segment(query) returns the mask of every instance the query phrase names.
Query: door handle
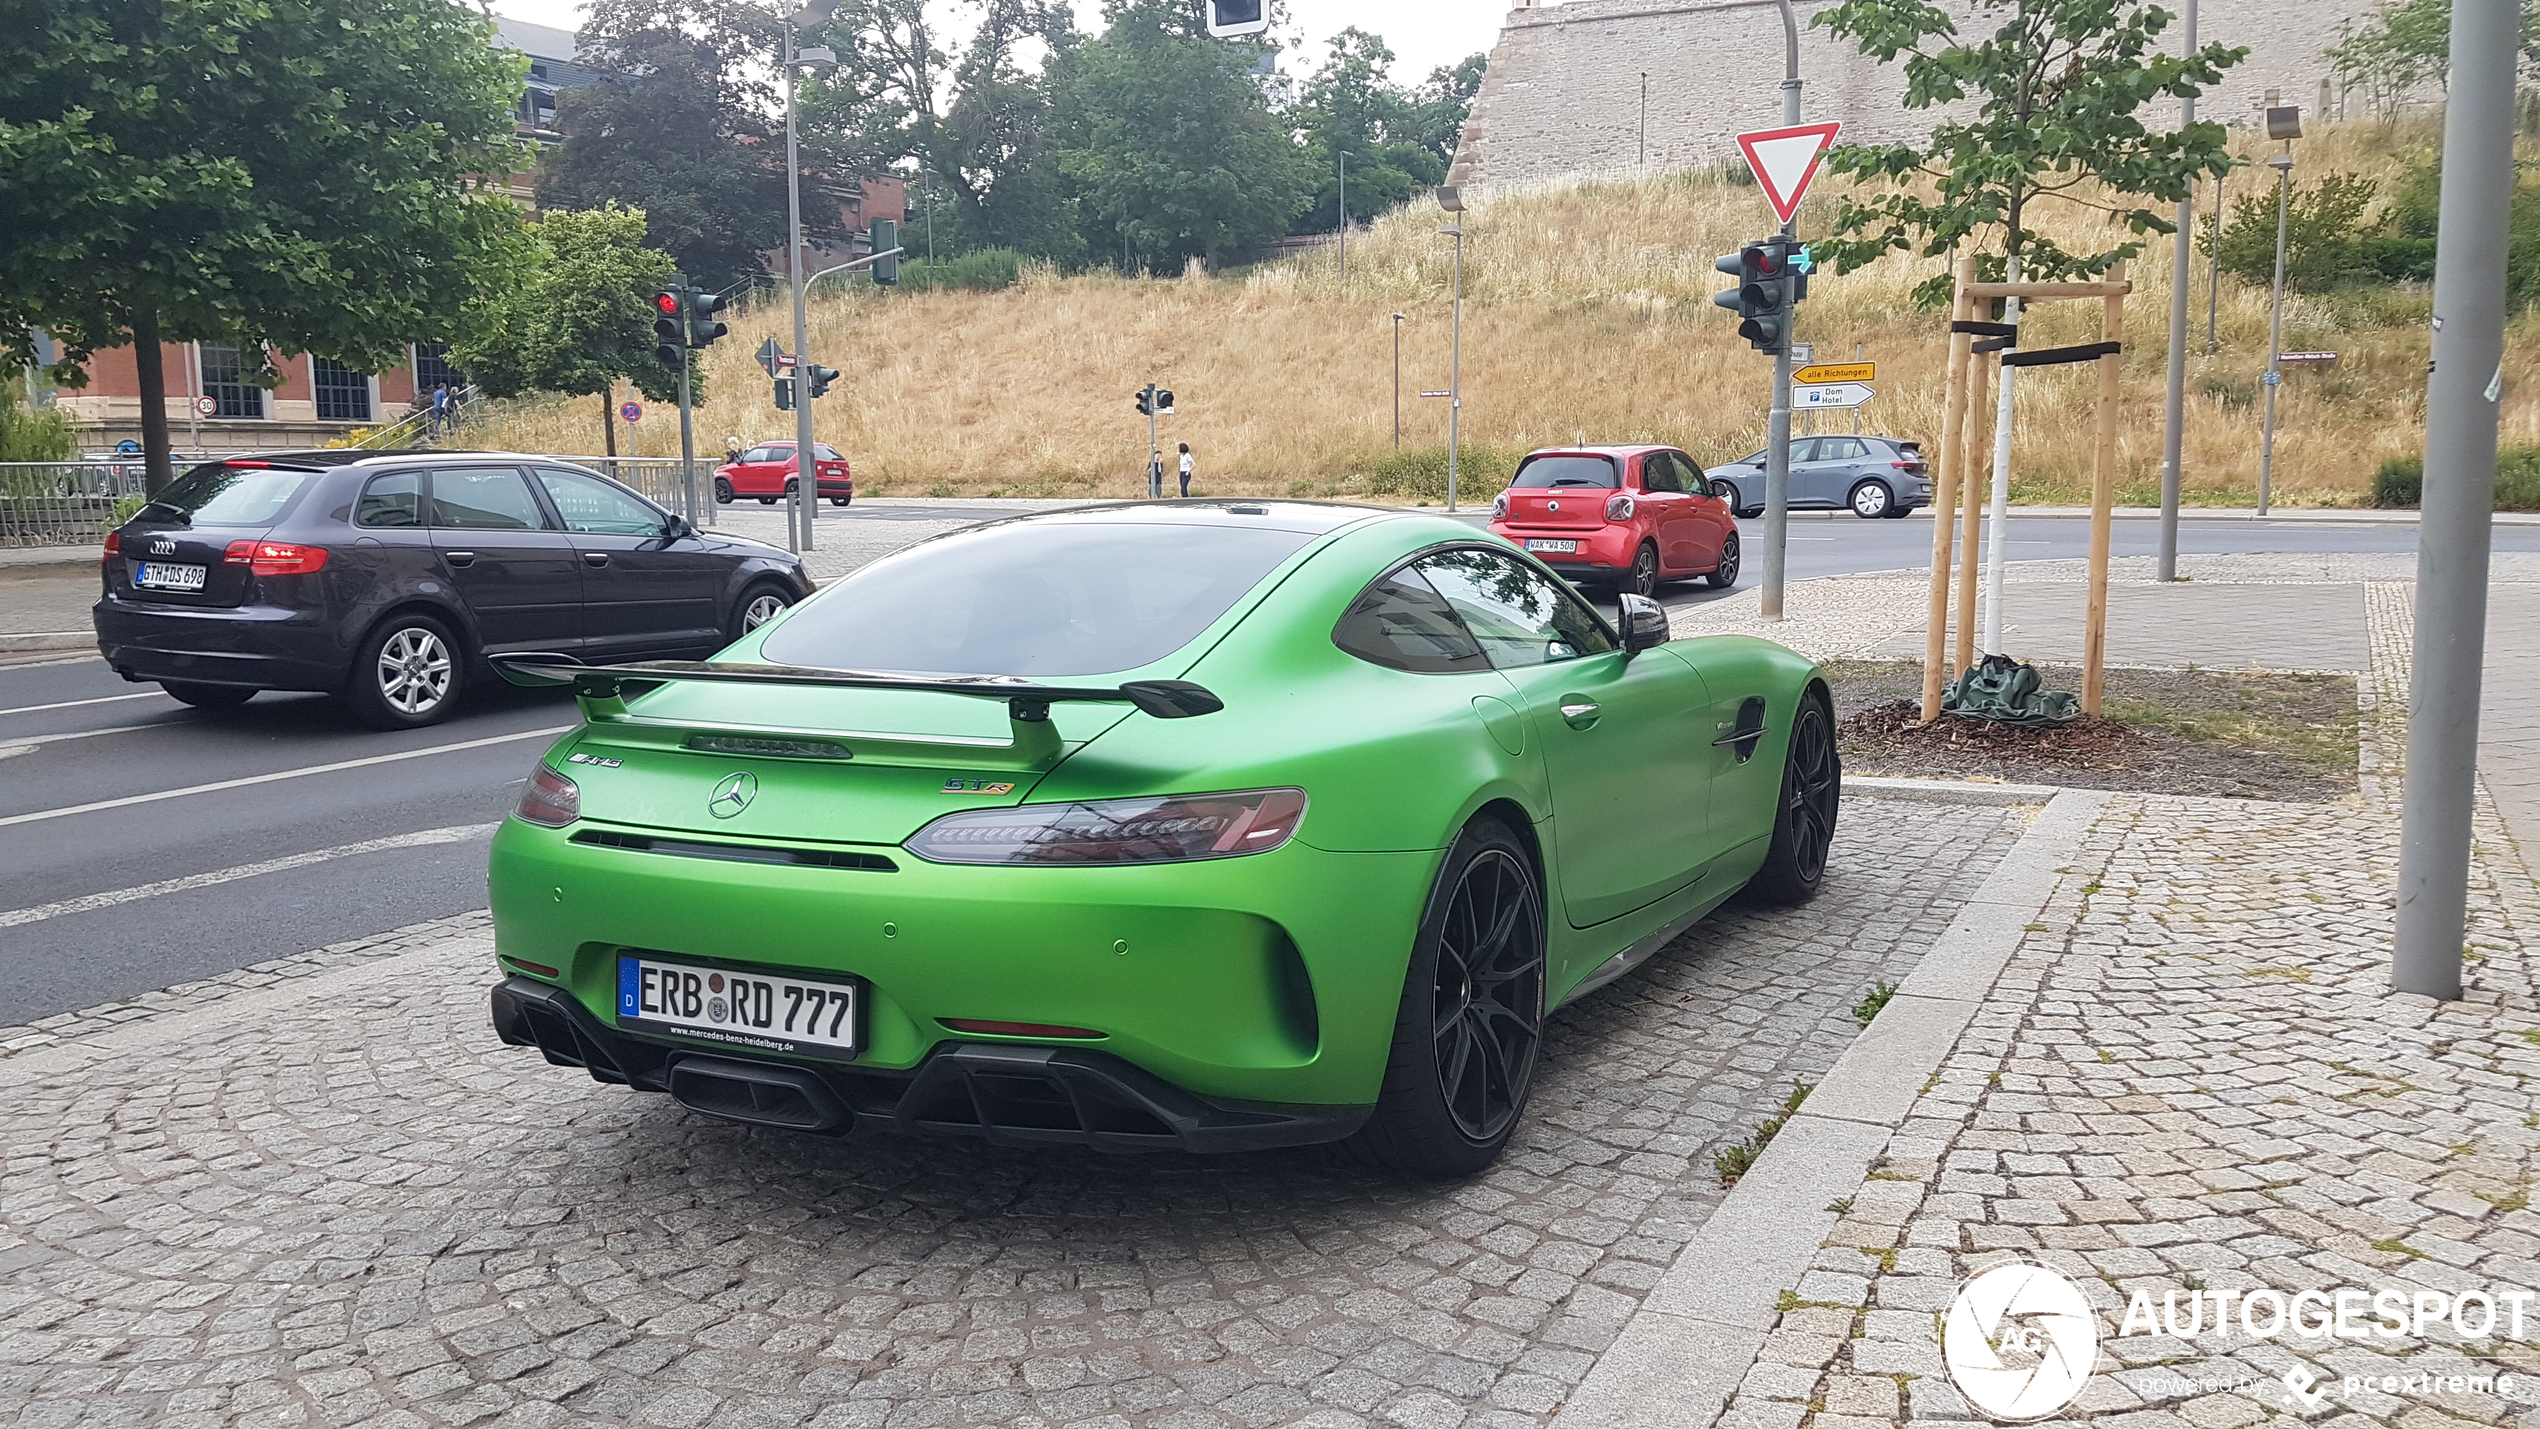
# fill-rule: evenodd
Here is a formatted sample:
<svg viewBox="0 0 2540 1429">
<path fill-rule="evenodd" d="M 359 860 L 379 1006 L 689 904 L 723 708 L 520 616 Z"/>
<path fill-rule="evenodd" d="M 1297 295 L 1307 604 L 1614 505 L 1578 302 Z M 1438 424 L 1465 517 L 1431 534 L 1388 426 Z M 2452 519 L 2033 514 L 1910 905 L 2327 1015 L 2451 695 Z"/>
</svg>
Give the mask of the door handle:
<svg viewBox="0 0 2540 1429">
<path fill-rule="evenodd" d="M 464 569 L 472 565 L 476 559 L 476 553 L 469 551 L 449 551 L 444 553 L 445 558 L 451 566 Z"/>
<path fill-rule="evenodd" d="M 1599 716 L 1601 707 L 1593 702 L 1575 698 L 1571 701 L 1562 703 L 1558 708 L 1563 720 L 1573 728 L 1584 729 L 1593 726 Z"/>
<path fill-rule="evenodd" d="M 586 552 L 581 554 L 583 562 L 588 566 L 595 567 L 605 567 L 609 561 L 609 557 L 606 553 L 594 552 Z"/>
</svg>

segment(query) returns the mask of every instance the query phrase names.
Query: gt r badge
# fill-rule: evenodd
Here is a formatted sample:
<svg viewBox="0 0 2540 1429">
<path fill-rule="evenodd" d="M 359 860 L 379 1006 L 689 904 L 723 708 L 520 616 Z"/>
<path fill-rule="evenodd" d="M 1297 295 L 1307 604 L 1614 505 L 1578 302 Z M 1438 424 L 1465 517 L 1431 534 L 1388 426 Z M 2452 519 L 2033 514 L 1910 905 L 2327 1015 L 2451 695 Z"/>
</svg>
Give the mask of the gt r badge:
<svg viewBox="0 0 2540 1429">
<path fill-rule="evenodd" d="M 993 795 L 1010 794 L 1015 786 L 1010 782 L 994 782 L 953 778 L 946 781 L 941 792 L 948 794 L 961 793 L 973 793 Z"/>
<path fill-rule="evenodd" d="M 727 776 L 715 786 L 708 804 L 708 812 L 712 816 L 723 820 L 735 817 L 750 805 L 758 789 L 758 780 L 754 774 L 743 771 Z"/>
<path fill-rule="evenodd" d="M 615 757 L 598 756 L 580 752 L 576 752 L 567 756 L 567 762 L 572 763 L 611 768 L 622 767 L 623 760 Z"/>
</svg>

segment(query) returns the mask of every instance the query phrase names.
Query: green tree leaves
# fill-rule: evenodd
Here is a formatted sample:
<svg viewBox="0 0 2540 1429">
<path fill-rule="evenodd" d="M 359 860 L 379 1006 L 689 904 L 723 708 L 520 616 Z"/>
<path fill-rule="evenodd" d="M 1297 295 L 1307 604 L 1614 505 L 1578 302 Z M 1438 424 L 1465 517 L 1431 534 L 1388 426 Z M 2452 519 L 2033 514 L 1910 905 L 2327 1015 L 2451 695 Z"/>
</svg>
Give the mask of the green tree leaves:
<svg viewBox="0 0 2540 1429">
<path fill-rule="evenodd" d="M 452 346 L 452 358 L 488 395 L 503 397 L 536 390 L 582 395 L 606 393 L 615 379 L 627 378 L 653 400 L 675 400 L 678 374 L 654 362 L 651 296 L 674 271 L 670 257 L 646 245 L 646 215 L 614 206 L 592 211 L 547 212 L 522 238 L 512 283 L 485 291 L 468 304 L 465 332 Z"/>
</svg>

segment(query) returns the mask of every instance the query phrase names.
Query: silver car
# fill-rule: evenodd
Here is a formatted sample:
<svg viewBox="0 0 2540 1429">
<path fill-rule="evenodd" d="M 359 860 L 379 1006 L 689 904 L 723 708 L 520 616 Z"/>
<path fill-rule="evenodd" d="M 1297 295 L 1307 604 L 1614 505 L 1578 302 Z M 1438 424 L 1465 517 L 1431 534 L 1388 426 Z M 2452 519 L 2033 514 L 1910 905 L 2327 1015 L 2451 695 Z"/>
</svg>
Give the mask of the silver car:
<svg viewBox="0 0 2540 1429">
<path fill-rule="evenodd" d="M 1849 509 L 1862 518 L 1902 518 L 1930 501 L 1931 489 L 1918 442 L 1874 435 L 1822 435 L 1791 438 L 1789 509 Z M 1727 502 L 1741 519 L 1762 514 L 1765 497 L 1765 453 L 1759 452 L 1739 461 L 1709 468 L 1705 472 L 1712 494 Z"/>
</svg>

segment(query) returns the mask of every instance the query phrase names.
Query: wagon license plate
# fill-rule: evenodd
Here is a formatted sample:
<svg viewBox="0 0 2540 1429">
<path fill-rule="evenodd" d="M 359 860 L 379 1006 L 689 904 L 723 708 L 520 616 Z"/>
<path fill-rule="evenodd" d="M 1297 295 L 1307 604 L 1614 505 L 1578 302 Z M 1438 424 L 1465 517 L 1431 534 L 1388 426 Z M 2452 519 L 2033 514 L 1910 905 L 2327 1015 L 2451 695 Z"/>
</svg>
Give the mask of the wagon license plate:
<svg viewBox="0 0 2540 1429">
<path fill-rule="evenodd" d="M 853 982 L 831 982 L 686 964 L 645 957 L 620 956 L 617 1007 L 619 1027 L 627 1030 L 676 1034 L 751 1050 L 842 1059 L 856 1055 L 859 1026 L 859 989 Z"/>
<path fill-rule="evenodd" d="M 1526 543 L 1526 549 L 1532 552 L 1555 553 L 1575 553 L 1579 547 L 1576 539 L 1541 539 L 1529 538 Z"/>
<path fill-rule="evenodd" d="M 202 565 L 146 562 L 138 564 L 134 580 L 137 587 L 197 593 L 205 588 L 207 567 Z"/>
</svg>

